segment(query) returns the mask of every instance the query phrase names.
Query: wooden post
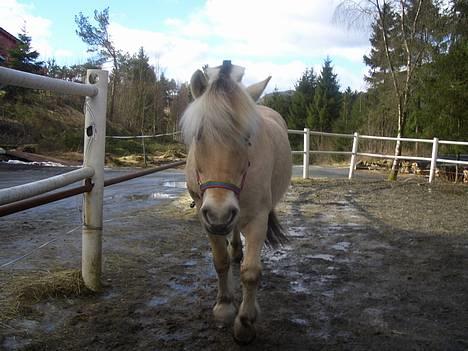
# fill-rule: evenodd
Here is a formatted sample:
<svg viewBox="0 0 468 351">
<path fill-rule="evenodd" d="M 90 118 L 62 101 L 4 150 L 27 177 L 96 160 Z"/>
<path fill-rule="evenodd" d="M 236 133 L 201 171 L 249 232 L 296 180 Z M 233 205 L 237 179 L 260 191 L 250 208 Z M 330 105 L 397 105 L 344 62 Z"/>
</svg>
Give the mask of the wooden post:
<svg viewBox="0 0 468 351">
<path fill-rule="evenodd" d="M 430 172 L 429 179 L 429 183 L 432 183 L 434 179 L 435 175 L 437 161 L 438 151 L 438 145 L 439 139 L 435 137 L 434 137 L 433 141 L 433 145 L 431 159 Z"/>
<path fill-rule="evenodd" d="M 349 175 L 348 178 L 351 179 L 352 179 L 356 166 L 358 146 L 359 139 L 359 135 L 356 131 L 354 134 L 353 141 L 351 158 L 350 163 Z"/>
<path fill-rule="evenodd" d="M 310 148 L 310 132 L 309 128 L 304 128 L 304 144 L 303 165 L 303 179 L 305 179 L 309 178 L 309 168 Z"/>
<path fill-rule="evenodd" d="M 106 121 L 108 75 L 107 71 L 91 69 L 87 71 L 86 84 L 95 84 L 98 88 L 98 94 L 93 97 L 86 97 L 85 106 L 84 160 L 82 165 L 94 168 L 94 175 L 91 179 L 94 186 L 91 192 L 84 194 L 83 205 L 82 255 L 82 274 L 85 286 L 94 291 L 99 291 L 101 287 L 102 255 L 102 241 L 104 176 Z"/>
</svg>

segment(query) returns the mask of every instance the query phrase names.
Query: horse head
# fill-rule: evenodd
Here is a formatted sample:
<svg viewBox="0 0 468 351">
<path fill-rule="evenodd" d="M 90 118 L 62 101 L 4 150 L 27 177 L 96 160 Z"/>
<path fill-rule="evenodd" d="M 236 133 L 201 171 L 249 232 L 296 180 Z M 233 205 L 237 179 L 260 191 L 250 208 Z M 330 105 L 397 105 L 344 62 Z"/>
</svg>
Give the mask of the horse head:
<svg viewBox="0 0 468 351">
<path fill-rule="evenodd" d="M 270 78 L 246 88 L 241 84 L 244 68 L 232 65 L 229 61 L 224 61 L 222 66 L 206 69 L 204 73 L 198 69 L 193 75 L 190 82 L 192 95 L 195 99 L 188 108 L 184 114 L 181 121 L 182 131 L 186 142 L 190 148 L 189 157 L 191 161 L 187 170 L 195 175 L 196 182 L 189 183 L 189 189 L 198 207 L 201 222 L 208 233 L 216 235 L 227 235 L 232 231 L 238 220 L 240 211 L 240 206 L 239 202 L 244 184 L 248 177 L 249 161 L 249 150 L 260 120 L 255 102 L 264 90 Z"/>
</svg>

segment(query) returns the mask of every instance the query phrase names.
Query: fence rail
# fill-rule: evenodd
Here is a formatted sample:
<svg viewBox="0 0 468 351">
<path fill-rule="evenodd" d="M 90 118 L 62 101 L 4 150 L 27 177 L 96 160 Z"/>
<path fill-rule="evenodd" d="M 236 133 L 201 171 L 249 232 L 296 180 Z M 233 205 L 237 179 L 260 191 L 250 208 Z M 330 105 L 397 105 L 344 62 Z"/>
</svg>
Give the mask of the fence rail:
<svg viewBox="0 0 468 351">
<path fill-rule="evenodd" d="M 468 165 L 468 161 L 452 160 L 438 157 L 438 148 L 439 144 L 450 145 L 468 146 L 468 142 L 460 141 L 439 140 L 438 138 L 428 139 L 388 137 L 364 135 L 359 135 L 358 133 L 350 134 L 329 133 L 309 130 L 307 127 L 302 130 L 288 130 L 289 134 L 304 135 L 304 147 L 303 151 L 292 151 L 292 155 L 303 154 L 303 178 L 309 178 L 309 160 L 310 154 L 328 154 L 351 155 L 348 179 L 353 177 L 357 161 L 357 156 L 362 156 L 366 157 L 405 160 L 428 161 L 430 162 L 429 182 L 432 183 L 434 179 L 437 163 L 441 163 L 461 165 Z M 405 156 L 401 156 L 364 152 L 358 152 L 360 139 L 371 140 L 399 141 L 428 143 L 432 144 L 432 150 L 431 157 Z M 337 137 L 346 138 L 353 138 L 352 151 L 338 151 L 310 150 L 310 135 L 315 136 Z"/>
<path fill-rule="evenodd" d="M 48 192 L 68 185 L 87 178 L 91 178 L 94 174 L 94 169 L 90 167 L 84 167 L 79 169 L 55 176 L 46 179 L 4 189 L 0 189 L 0 205 L 4 205 L 10 203 L 22 200 Z"/>
<path fill-rule="evenodd" d="M 98 90 L 97 86 L 90 84 L 85 84 L 67 81 L 34 74 L 15 70 L 3 67 L 0 67 L 0 84 L 5 85 L 12 85 L 27 88 L 46 90 L 58 93 L 83 96 L 94 97 L 98 94 Z M 93 72 L 98 70 L 89 70 Z"/>
<path fill-rule="evenodd" d="M 87 71 L 85 84 L 76 83 L 0 67 L 0 85 L 13 85 L 27 88 L 47 90 L 58 93 L 85 96 L 85 115 L 83 168 L 47 179 L 0 191 L 0 201 L 5 212 L 11 211 L 12 207 L 7 205 L 12 203 L 20 206 L 42 204 L 46 201 L 52 201 L 58 195 L 51 195 L 38 199 L 33 197 L 81 180 L 85 180 L 83 187 L 66 192 L 67 197 L 72 193 L 84 193 L 83 210 L 82 251 L 82 275 L 86 286 L 90 289 L 95 291 L 100 290 L 101 285 L 102 257 L 102 228 L 104 173 L 105 137 L 108 76 L 108 71 L 91 69 Z M 22 200 L 22 204 L 18 204 L 18 200 Z"/>
<path fill-rule="evenodd" d="M 46 90 L 64 94 L 71 94 L 85 96 L 85 116 L 83 166 L 79 169 L 46 179 L 5 189 L 0 189 L 0 217 L 16 212 L 80 194 L 84 194 L 83 207 L 82 248 L 82 267 L 81 272 L 85 284 L 90 290 L 98 291 L 101 287 L 102 257 L 103 199 L 104 187 L 184 164 L 184 160 L 114 178 L 104 180 L 104 168 L 106 129 L 106 115 L 108 76 L 108 72 L 100 70 L 87 70 L 86 84 L 76 83 L 0 67 L 0 86 L 11 85 L 29 88 Z M 168 135 L 174 135 L 174 133 L 144 136 L 111 136 L 107 138 L 122 139 L 134 138 L 138 139 L 153 138 Z M 69 189 L 48 193 L 81 180 L 84 184 Z"/>
</svg>

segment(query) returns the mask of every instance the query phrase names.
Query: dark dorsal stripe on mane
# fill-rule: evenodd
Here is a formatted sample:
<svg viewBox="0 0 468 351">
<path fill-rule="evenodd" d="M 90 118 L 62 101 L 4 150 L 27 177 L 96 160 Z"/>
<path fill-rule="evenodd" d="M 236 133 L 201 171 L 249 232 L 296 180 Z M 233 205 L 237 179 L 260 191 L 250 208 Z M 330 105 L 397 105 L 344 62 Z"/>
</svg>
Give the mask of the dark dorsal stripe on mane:
<svg viewBox="0 0 468 351">
<path fill-rule="evenodd" d="M 215 93 L 228 94 L 232 92 L 235 87 L 234 86 L 235 82 L 231 78 L 231 74 L 233 66 L 230 60 L 224 60 L 222 66 L 220 66 L 220 70 L 217 78 L 213 83 L 213 88 Z"/>
<path fill-rule="evenodd" d="M 219 73 L 219 77 L 224 76 L 229 78 L 231 74 L 232 68 L 232 64 L 230 60 L 224 60 Z"/>
</svg>

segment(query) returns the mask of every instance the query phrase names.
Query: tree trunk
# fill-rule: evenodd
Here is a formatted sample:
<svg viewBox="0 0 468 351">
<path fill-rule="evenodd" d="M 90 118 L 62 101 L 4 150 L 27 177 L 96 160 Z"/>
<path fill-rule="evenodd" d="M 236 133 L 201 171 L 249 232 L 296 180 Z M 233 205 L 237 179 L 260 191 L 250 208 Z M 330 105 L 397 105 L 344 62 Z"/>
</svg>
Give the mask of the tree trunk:
<svg viewBox="0 0 468 351">
<path fill-rule="evenodd" d="M 408 95 L 406 90 L 402 98 L 403 101 L 400 100 L 398 104 L 398 126 L 397 137 L 398 139 L 396 143 L 394 156 L 397 157 L 401 156 L 402 147 L 400 138 L 402 138 L 406 122 L 407 107 L 408 99 Z M 396 157 L 393 161 L 392 166 L 390 173 L 388 177 L 389 180 L 396 180 L 398 175 L 399 168 L 400 162 Z"/>
<path fill-rule="evenodd" d="M 114 108 L 115 102 L 116 84 L 116 77 L 114 76 L 112 80 L 111 93 L 110 99 L 109 116 L 109 121 L 113 121 L 114 119 Z"/>
</svg>

